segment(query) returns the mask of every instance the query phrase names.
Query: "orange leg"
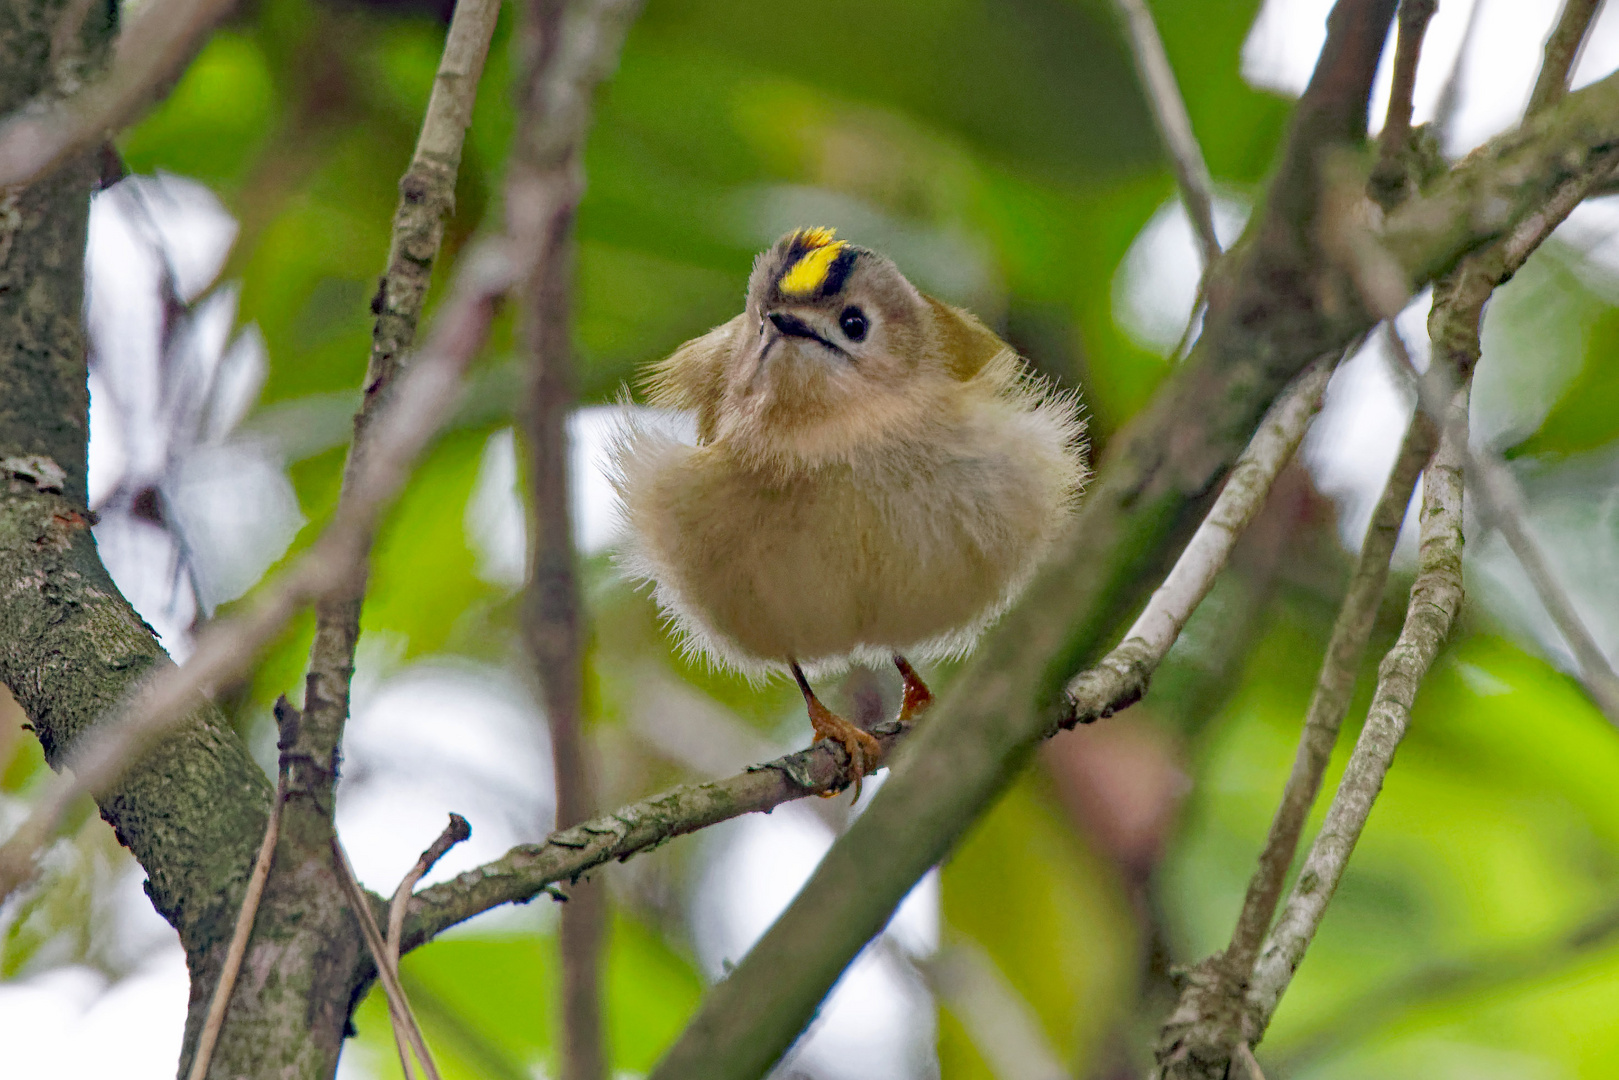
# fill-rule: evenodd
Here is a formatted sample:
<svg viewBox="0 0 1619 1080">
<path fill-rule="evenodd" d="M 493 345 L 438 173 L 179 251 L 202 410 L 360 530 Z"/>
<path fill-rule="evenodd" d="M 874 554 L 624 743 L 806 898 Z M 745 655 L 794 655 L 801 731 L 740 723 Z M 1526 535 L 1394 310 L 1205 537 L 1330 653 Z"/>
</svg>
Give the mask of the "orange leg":
<svg viewBox="0 0 1619 1080">
<path fill-rule="evenodd" d="M 808 714 L 814 729 L 816 742 L 832 738 L 842 746 L 848 758 L 848 771 L 853 783 L 855 800 L 859 800 L 863 777 L 880 759 L 882 752 L 881 744 L 871 735 L 825 707 L 817 698 L 798 664 L 794 660 L 790 666 L 806 703 Z M 822 797 L 834 797 L 838 791 L 822 792 Z"/>
<path fill-rule="evenodd" d="M 934 696 L 911 665 L 902 655 L 895 653 L 893 659 L 904 680 L 904 689 L 899 719 L 901 723 L 910 724 L 933 703 Z"/>
</svg>

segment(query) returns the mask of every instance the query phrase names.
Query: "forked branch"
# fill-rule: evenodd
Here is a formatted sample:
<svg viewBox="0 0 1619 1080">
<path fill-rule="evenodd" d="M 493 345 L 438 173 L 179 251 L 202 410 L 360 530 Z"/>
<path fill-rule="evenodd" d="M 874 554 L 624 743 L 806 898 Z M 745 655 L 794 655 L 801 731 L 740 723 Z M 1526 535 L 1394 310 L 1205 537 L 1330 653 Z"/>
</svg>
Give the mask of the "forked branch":
<svg viewBox="0 0 1619 1080">
<path fill-rule="evenodd" d="M 453 408 L 462 373 L 481 347 L 497 302 L 511 284 L 511 265 L 502 246 L 491 243 L 469 252 L 461 261 L 457 284 L 420 356 L 378 423 L 360 482 L 315 545 L 262 589 L 243 613 L 213 622 L 198 636 L 193 656 L 182 666 L 161 668 L 124 709 L 98 724 L 72 753 L 67 771 L 52 778 L 19 828 L 0 849 L 0 900 L 33 876 L 37 853 L 49 842 L 59 821 L 75 799 L 102 791 L 136 761 L 156 740 L 204 697 L 217 692 L 246 671 L 260 650 L 274 639 L 298 610 L 346 582 L 381 516 L 404 486 L 410 469 Z"/>
<path fill-rule="evenodd" d="M 1465 390 L 1454 397 L 1436 452 L 1424 475 L 1419 564 L 1401 634 L 1382 662 L 1372 707 L 1334 798 L 1276 926 L 1265 945 L 1248 990 L 1248 1042 L 1257 1043 L 1320 924 L 1368 818 L 1398 746 L 1409 725 L 1411 708 L 1422 680 L 1447 637 L 1462 599 L 1462 474 L 1467 434 Z"/>
</svg>

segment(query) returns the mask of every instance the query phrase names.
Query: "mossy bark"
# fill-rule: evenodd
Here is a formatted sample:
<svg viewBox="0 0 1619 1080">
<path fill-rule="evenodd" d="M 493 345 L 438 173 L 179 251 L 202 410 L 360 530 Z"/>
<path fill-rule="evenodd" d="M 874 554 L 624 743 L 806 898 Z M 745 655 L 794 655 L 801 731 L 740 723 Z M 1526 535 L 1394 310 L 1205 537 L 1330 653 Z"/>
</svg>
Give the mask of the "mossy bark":
<svg viewBox="0 0 1619 1080">
<path fill-rule="evenodd" d="M 51 767 L 61 769 L 85 730 L 114 710 L 150 671 L 172 662 L 111 580 L 97 554 L 87 501 L 88 390 L 82 313 L 89 202 L 101 173 L 99 149 L 80 155 L 46 178 L 20 191 L 0 191 L 0 643 L 0 677 L 30 719 Z M 267 817 L 272 787 L 216 707 L 200 707 L 97 800 L 103 817 L 146 870 L 151 902 L 178 931 L 193 975 L 185 1057 L 189 1059 Z M 278 859 L 211 1076 L 330 1077 L 354 995 L 368 973 L 360 956 L 359 935 L 331 875 L 328 807 L 284 825 Z M 0 116 L 36 98 L 64 92 L 100 62 L 113 31 L 115 6 L 96 7 L 76 34 L 58 32 L 69 0 L 0 0 Z"/>
</svg>

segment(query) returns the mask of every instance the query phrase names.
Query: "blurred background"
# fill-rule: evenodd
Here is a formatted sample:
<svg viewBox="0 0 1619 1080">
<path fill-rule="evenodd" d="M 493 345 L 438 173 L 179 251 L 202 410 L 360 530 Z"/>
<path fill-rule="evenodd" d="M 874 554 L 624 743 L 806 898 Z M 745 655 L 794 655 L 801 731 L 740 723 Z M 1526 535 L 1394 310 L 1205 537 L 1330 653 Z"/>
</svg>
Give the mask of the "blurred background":
<svg viewBox="0 0 1619 1080">
<path fill-rule="evenodd" d="M 1107 0 L 828 0 L 811 6 L 651 0 L 598 104 L 578 231 L 574 472 L 591 615 L 592 729 L 613 804 L 804 746 L 809 728 L 791 685 L 756 686 L 689 664 L 672 651 L 652 606 L 613 569 L 614 509 L 600 460 L 636 370 L 739 310 L 752 256 L 788 227 L 821 223 L 890 254 L 922 289 L 975 310 L 1056 381 L 1082 389 L 1098 457 L 1166 375 L 1194 299 L 1198 260 Z M 179 658 L 196 627 L 310 542 L 333 509 L 395 199 L 442 45 L 446 0 L 247 0 L 161 105 L 118 143 L 133 176 L 96 197 L 88 256 L 92 407 L 91 484 L 100 549 L 120 586 Z M 1275 804 L 1346 574 L 1411 407 L 1371 351 L 1341 368 L 1304 452 L 1139 707 L 1055 741 L 852 968 L 780 1075 L 810 1080 L 1079 1080 L 1135 1076 L 1172 996 L 1171 969 L 1224 945 Z M 1465 617 L 1419 697 L 1413 729 L 1329 916 L 1259 1055 L 1272 1077 L 1607 1078 L 1619 1043 L 1619 740 L 1567 675 L 1571 663 L 1499 538 L 1470 529 Z M 440 879 L 546 833 L 553 813 L 547 740 L 514 636 L 524 541 L 511 413 L 520 383 L 508 316 L 376 548 L 337 818 L 362 879 L 388 893 L 454 809 L 474 832 L 434 873 Z M 1606 647 L 1619 638 L 1619 200 L 1585 205 L 1490 305 L 1474 403 L 1474 436 L 1506 454 L 1529 493 L 1533 522 Z M 32 892 L 0 910 L 0 1073 L 7 1077 L 172 1077 L 187 999 L 183 952 L 141 892 L 142 873 L 96 816 L 87 815 Z M 845 799 L 801 803 L 713 828 L 604 873 L 614 902 L 606 1006 L 616 1074 L 644 1075 L 702 994 L 785 905 L 852 812 Z M 1152 0 L 1220 194 L 1219 223 L 1230 238 L 1241 229 L 1319 49 L 1330 0 Z M 505 1079 L 554 1073 L 555 913 L 544 898 L 479 917 L 404 961 L 404 979 L 447 1076 Z M 1454 157 L 1516 122 L 1557 0 L 1444 0 L 1427 39 L 1416 104 Z M 495 209 L 511 122 L 504 25 L 491 56 L 466 153 L 446 261 Z M 264 767 L 274 768 L 272 700 L 300 693 L 311 619 L 282 639 L 226 707 Z M 44 776 L 40 751 L 0 689 L 0 832 L 15 825 Z M 381 997 L 363 1003 L 340 1077 L 398 1076 Z M 1344 745 L 1355 736 L 1377 658 L 1398 631 L 1413 554 L 1400 555 Z M 856 714 L 893 706 L 891 674 L 855 671 L 833 700 Z M 1576 86 L 1619 66 L 1619 14 L 1610 6 L 1584 55 Z M 1425 301 L 1401 319 L 1420 343 Z"/>
</svg>

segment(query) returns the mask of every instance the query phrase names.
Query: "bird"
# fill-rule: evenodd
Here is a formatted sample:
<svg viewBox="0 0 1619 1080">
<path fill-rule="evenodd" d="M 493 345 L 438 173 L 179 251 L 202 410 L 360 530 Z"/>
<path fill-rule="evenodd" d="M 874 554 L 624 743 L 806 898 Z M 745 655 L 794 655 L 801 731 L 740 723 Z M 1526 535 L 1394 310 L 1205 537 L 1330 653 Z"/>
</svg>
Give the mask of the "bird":
<svg viewBox="0 0 1619 1080">
<path fill-rule="evenodd" d="M 1021 591 L 1075 509 L 1088 469 L 1078 397 L 1035 375 L 1016 352 L 973 315 L 919 292 L 887 256 L 838 238 L 830 227 L 805 227 L 787 233 L 754 261 L 743 312 L 652 365 L 642 384 L 654 410 L 681 410 L 695 418 L 695 441 L 684 440 L 643 413 L 630 412 L 610 451 L 623 531 L 618 560 L 631 578 L 646 584 L 687 651 L 756 679 L 789 671 L 801 692 L 817 742 L 832 739 L 846 752 L 845 779 L 856 788 L 883 753 L 876 739 L 820 702 L 805 671 L 830 675 L 854 662 L 896 664 L 905 683 L 899 719 L 910 725 L 934 698 L 907 657 L 926 661 L 964 656 Z"/>
</svg>

